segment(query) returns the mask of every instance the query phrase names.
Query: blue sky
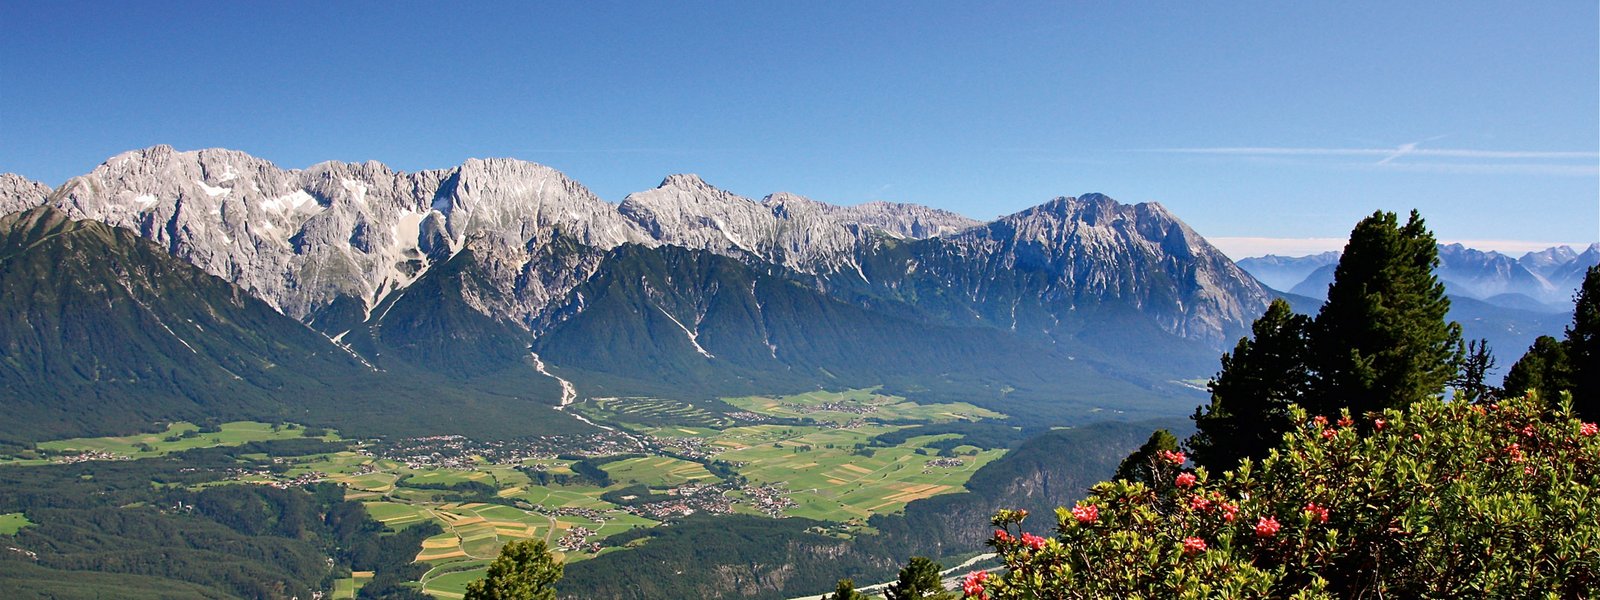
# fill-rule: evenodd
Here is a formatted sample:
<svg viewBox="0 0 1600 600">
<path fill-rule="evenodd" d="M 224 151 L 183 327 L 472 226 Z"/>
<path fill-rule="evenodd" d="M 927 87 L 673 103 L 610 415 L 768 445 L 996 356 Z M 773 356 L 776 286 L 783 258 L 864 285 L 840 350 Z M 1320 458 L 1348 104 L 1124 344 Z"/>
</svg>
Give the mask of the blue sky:
<svg viewBox="0 0 1600 600">
<path fill-rule="evenodd" d="M 469 157 L 508 156 L 553 165 L 613 202 L 676 172 L 696 172 L 713 184 L 753 198 L 784 190 L 843 205 L 875 200 L 918 202 L 988 219 L 1063 195 L 1098 191 L 1126 202 L 1158 201 L 1237 255 L 1298 245 L 1252 238 L 1298 238 L 1307 250 L 1335 243 L 1371 211 L 1420 209 L 1440 238 L 1509 249 L 1600 240 L 1600 19 L 1595 2 L 1077 3 L 836 2 L 620 3 L 85 3 L 0 1 L 0 168 L 56 185 L 121 151 L 163 143 L 186 149 L 228 146 L 298 169 L 325 160 L 379 160 L 401 170 L 450 167 Z"/>
</svg>

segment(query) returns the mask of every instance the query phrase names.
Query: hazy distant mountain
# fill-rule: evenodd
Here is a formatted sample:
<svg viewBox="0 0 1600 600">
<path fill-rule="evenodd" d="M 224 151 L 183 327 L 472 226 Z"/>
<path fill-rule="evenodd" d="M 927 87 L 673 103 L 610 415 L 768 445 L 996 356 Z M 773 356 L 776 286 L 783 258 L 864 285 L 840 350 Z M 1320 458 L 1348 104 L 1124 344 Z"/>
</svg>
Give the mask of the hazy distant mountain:
<svg viewBox="0 0 1600 600">
<path fill-rule="evenodd" d="M 1572 259 L 1563 264 L 1552 267 L 1545 276 L 1556 289 L 1560 299 L 1565 303 L 1571 303 L 1577 290 L 1581 285 L 1585 274 L 1588 268 L 1600 263 L 1600 243 L 1594 243 Z"/>
<path fill-rule="evenodd" d="M 1307 275 L 1304 280 L 1292 286 L 1289 291 L 1294 294 L 1314 298 L 1318 300 L 1325 301 L 1327 297 L 1328 287 L 1332 284 L 1337 264 L 1333 263 L 1317 268 Z"/>
<path fill-rule="evenodd" d="M 1569 312 L 1573 293 L 1581 283 L 1584 271 L 1590 266 L 1600 263 L 1600 244 L 1593 244 L 1582 255 L 1564 246 L 1526 254 L 1518 260 L 1496 252 L 1471 249 L 1459 244 L 1439 245 L 1440 264 L 1436 273 L 1452 295 L 1468 297 L 1511 308 L 1548 312 Z M 1286 289 L 1292 293 L 1325 299 L 1327 286 L 1332 282 L 1337 253 L 1324 253 L 1300 258 L 1288 258 L 1272 256 L 1242 259 L 1238 264 L 1258 279 L 1280 281 L 1291 278 L 1307 264 L 1324 263 L 1320 267 L 1310 270 Z M 1287 269 L 1282 265 L 1292 265 L 1296 269 Z"/>
<path fill-rule="evenodd" d="M 1556 287 L 1511 258 L 1497 252 L 1485 252 L 1464 247 L 1461 243 L 1438 246 L 1440 264 L 1435 272 L 1452 294 L 1484 299 L 1504 294 L 1520 294 L 1546 302 L 1558 299 Z"/>
<path fill-rule="evenodd" d="M 1548 279 L 1555 270 L 1567 264 L 1577 257 L 1578 253 L 1568 246 L 1558 246 L 1535 252 L 1528 252 L 1517 261 L 1530 271 Z"/>
<path fill-rule="evenodd" d="M 1595 247 L 1581 255 L 1565 247 L 1553 248 L 1515 260 L 1496 252 L 1485 252 L 1452 244 L 1439 246 L 1440 264 L 1435 273 L 1445 284 L 1452 303 L 1448 318 L 1460 322 L 1468 339 L 1487 338 L 1506 367 L 1529 346 L 1538 335 L 1557 335 L 1571 318 L 1571 292 L 1581 281 L 1582 269 L 1600 260 L 1600 252 Z M 1279 264 L 1303 265 L 1312 262 L 1328 260 L 1330 254 L 1333 261 L 1312 271 L 1289 289 L 1290 293 L 1323 301 L 1335 274 L 1337 252 L 1299 258 L 1266 257 L 1240 260 L 1240 266 L 1258 277 L 1283 274 L 1274 270 Z M 1576 279 L 1552 283 L 1548 275 L 1578 272 Z M 1296 307 L 1313 314 L 1312 307 Z"/>
<path fill-rule="evenodd" d="M 1247 258 L 1237 261 L 1238 266 L 1246 271 L 1263 283 L 1276 290 L 1288 291 L 1304 280 L 1314 271 L 1321 267 L 1337 262 L 1340 254 L 1337 250 L 1301 257 L 1288 257 L 1273 255 Z"/>
</svg>

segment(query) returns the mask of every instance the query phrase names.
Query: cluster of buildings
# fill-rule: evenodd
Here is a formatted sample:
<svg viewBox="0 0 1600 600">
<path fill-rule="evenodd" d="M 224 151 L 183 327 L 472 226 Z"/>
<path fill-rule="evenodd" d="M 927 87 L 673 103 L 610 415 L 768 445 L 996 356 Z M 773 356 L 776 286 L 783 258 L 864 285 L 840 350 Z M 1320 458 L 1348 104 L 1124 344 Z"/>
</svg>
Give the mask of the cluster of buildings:
<svg viewBox="0 0 1600 600">
<path fill-rule="evenodd" d="M 744 493 L 754 507 L 770 517 L 777 518 L 781 517 L 784 510 L 796 506 L 796 502 L 787 496 L 786 490 L 781 486 L 773 484 L 758 486 L 748 486 L 743 488 Z"/>
<path fill-rule="evenodd" d="M 578 517 L 599 523 L 603 523 L 610 519 L 606 511 L 589 508 L 575 507 L 548 507 L 541 505 L 533 504 L 529 510 L 548 517 Z"/>
<path fill-rule="evenodd" d="M 94 461 L 130 460 L 129 456 L 101 450 L 87 450 L 78 453 L 57 457 L 54 462 L 62 464 L 73 464 Z"/>
<path fill-rule="evenodd" d="M 604 431 L 592 434 L 540 436 L 516 440 L 479 441 L 457 435 L 449 435 L 408 438 L 380 444 L 360 450 L 363 454 L 404 463 L 409 468 L 430 468 L 471 469 L 481 462 L 496 464 L 518 464 L 530 459 L 551 459 L 559 455 L 604 456 L 645 451 L 645 441 L 625 433 L 612 431 Z"/>
<path fill-rule="evenodd" d="M 632 506 L 626 506 L 622 509 L 636 515 L 659 521 L 668 521 L 688 516 L 698 512 L 712 514 L 731 514 L 734 501 L 725 494 L 730 490 L 739 488 L 735 484 L 724 482 L 712 485 L 702 484 L 688 484 L 668 490 L 668 494 L 676 498 Z"/>
<path fill-rule="evenodd" d="M 596 534 L 596 532 L 584 526 L 574 526 L 557 541 L 557 549 L 568 552 L 582 551 L 592 553 L 598 553 L 601 548 L 601 544 L 597 542 L 588 542 L 587 538 Z"/>
<path fill-rule="evenodd" d="M 862 415 L 874 413 L 878 410 L 878 406 L 854 402 L 828 402 L 820 404 L 785 403 L 779 405 L 786 409 L 803 414 L 822 412 L 832 412 Z"/>
<path fill-rule="evenodd" d="M 955 457 L 940 457 L 926 462 L 925 465 L 930 468 L 957 468 L 966 466 L 963 459 Z M 925 469 L 924 472 L 929 472 L 929 469 Z"/>
<path fill-rule="evenodd" d="M 276 488 L 283 489 L 305 486 L 317 483 L 328 477 L 327 473 L 317 471 L 311 471 L 295 477 L 287 479 L 275 478 L 263 484 Z"/>
<path fill-rule="evenodd" d="M 712 445 L 705 438 L 691 437 L 667 437 L 645 436 L 644 442 L 651 450 L 668 452 L 679 457 L 689 460 L 700 460 L 707 459 L 722 451 L 720 447 Z"/>
</svg>

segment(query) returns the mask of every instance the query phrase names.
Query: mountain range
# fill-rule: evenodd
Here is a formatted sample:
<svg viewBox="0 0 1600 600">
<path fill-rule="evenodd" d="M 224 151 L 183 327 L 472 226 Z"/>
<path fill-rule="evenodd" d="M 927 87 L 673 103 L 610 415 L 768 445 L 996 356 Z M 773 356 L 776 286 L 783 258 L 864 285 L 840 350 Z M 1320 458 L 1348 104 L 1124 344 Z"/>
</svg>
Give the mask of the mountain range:
<svg viewBox="0 0 1600 600">
<path fill-rule="evenodd" d="M 273 414 L 382 434 L 389 428 L 511 436 L 584 426 L 528 403 L 555 407 L 580 396 L 662 395 L 713 403 L 718 396 L 876 385 L 917 398 L 974 402 L 1020 418 L 1063 424 L 1110 415 L 1149 416 L 1187 412 L 1201 395 L 1189 381 L 1214 373 L 1217 352 L 1239 337 L 1276 293 L 1236 265 L 1158 203 L 1125 205 L 1099 194 L 1063 197 L 987 223 L 910 203 L 837 206 L 781 192 L 755 200 L 716 188 L 695 175 L 671 175 L 653 188 L 608 203 L 553 168 L 511 159 L 470 160 L 455 168 L 403 173 L 377 163 L 329 162 L 294 171 L 234 150 L 181 151 L 159 146 L 121 154 L 54 189 L 13 175 L 0 176 L 0 234 L 13 241 L 0 266 L 8 301 L 7 405 L 48 422 L 51 433 L 107 433 L 190 415 L 220 398 L 239 399 L 226 415 Z M 81 323 L 97 337 L 94 346 L 67 337 Z M 338 401 L 346 396 L 371 399 L 359 412 Z M 1550 254 L 1546 272 L 1565 272 L 1561 254 Z M 18 424 L 0 433 L 31 438 L 30 428 Z M 76 259 L 76 270 L 50 268 Z M 97 263 L 94 255 L 128 259 Z M 89 304 L 109 310 L 79 314 Z"/>
<path fill-rule="evenodd" d="M 1558 246 L 1514 258 L 1495 251 L 1481 251 L 1455 243 L 1438 245 L 1439 264 L 1435 272 L 1452 296 L 1469 298 L 1504 307 L 1539 312 L 1570 313 L 1572 300 L 1587 268 L 1600 263 L 1600 243 L 1591 244 L 1581 253 L 1567 246 Z M 1272 255 L 1242 259 L 1236 264 L 1273 289 L 1318 299 L 1325 298 L 1340 252 L 1330 251 L 1301 257 L 1287 257 Z"/>
</svg>

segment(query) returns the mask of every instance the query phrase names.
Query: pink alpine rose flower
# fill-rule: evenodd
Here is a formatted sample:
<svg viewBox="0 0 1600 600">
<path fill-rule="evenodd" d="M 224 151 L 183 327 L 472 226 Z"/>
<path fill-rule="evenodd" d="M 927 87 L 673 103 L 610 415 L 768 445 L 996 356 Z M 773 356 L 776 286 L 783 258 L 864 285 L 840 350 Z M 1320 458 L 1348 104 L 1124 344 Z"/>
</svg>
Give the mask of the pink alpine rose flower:
<svg viewBox="0 0 1600 600">
<path fill-rule="evenodd" d="M 1029 533 L 1024 533 L 1021 537 L 1022 544 L 1035 550 L 1041 550 L 1046 544 L 1046 540 L 1039 536 Z"/>
<path fill-rule="evenodd" d="M 1159 454 L 1163 459 L 1175 466 L 1180 466 L 1185 463 L 1187 459 L 1185 454 L 1181 452 L 1169 451 L 1163 451 Z"/>
<path fill-rule="evenodd" d="M 1265 517 L 1261 517 L 1255 527 L 1255 532 L 1258 537 L 1267 538 L 1273 537 L 1281 528 L 1280 524 L 1274 517 L 1269 516 Z"/>
<path fill-rule="evenodd" d="M 970 573 L 963 577 L 962 586 L 964 597 L 982 599 L 987 598 L 984 585 L 988 577 L 987 571 L 980 570 L 975 572 Z"/>
<path fill-rule="evenodd" d="M 1089 524 L 1097 521 L 1099 515 L 1097 506 L 1092 504 L 1084 505 L 1079 504 L 1072 510 L 1072 514 L 1077 521 L 1082 524 Z"/>
<path fill-rule="evenodd" d="M 1184 554 L 1189 555 L 1197 554 L 1206 550 L 1207 546 L 1206 542 L 1202 539 L 1197 537 L 1188 537 L 1183 539 L 1183 550 Z"/>
<path fill-rule="evenodd" d="M 1175 485 L 1184 488 L 1192 487 L 1197 482 L 1197 478 L 1193 473 L 1185 472 L 1178 475 L 1175 480 Z"/>
<path fill-rule="evenodd" d="M 1332 429 L 1324 429 L 1322 432 L 1322 436 L 1324 440 L 1329 440 L 1333 439 L 1336 435 L 1336 431 Z"/>
<path fill-rule="evenodd" d="M 1354 422 L 1352 418 L 1348 416 L 1343 416 L 1338 422 L 1339 427 L 1348 427 L 1353 426 Z"/>
<path fill-rule="evenodd" d="M 1376 430 L 1383 430 L 1387 422 L 1383 419 L 1379 418 L 1380 419 L 1375 419 L 1374 424 Z"/>
<path fill-rule="evenodd" d="M 1581 436 L 1590 437 L 1600 434 L 1600 426 L 1595 423 L 1582 423 L 1580 430 Z"/>
<path fill-rule="evenodd" d="M 1310 514 L 1316 521 L 1324 523 L 1328 521 L 1329 515 L 1329 511 L 1327 507 L 1320 506 L 1314 502 L 1306 504 L 1304 511 Z"/>
<path fill-rule="evenodd" d="M 994 539 L 999 542 L 1008 542 L 1012 539 L 1009 533 L 1001 529 L 997 529 L 994 533 Z"/>
</svg>

